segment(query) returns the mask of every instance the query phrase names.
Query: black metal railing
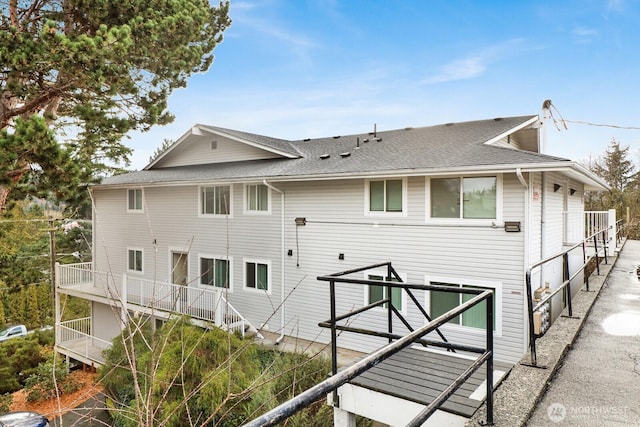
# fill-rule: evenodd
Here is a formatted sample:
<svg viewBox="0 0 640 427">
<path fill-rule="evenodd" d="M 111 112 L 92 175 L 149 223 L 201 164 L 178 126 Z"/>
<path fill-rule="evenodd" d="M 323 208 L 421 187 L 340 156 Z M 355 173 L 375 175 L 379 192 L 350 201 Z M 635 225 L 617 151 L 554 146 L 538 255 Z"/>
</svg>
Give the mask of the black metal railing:
<svg viewBox="0 0 640 427">
<path fill-rule="evenodd" d="M 545 331 L 535 332 L 534 314 L 560 292 L 564 292 L 568 317 L 573 317 L 572 296 L 571 282 L 582 272 L 584 271 L 586 291 L 589 291 L 589 275 L 586 269 L 594 259 L 597 275 L 600 275 L 600 266 L 601 252 L 604 259 L 605 264 L 609 264 L 607 251 L 609 242 L 609 232 L 614 226 L 613 225 L 595 232 L 586 238 L 561 252 L 532 264 L 526 269 L 525 280 L 527 296 L 529 336 L 530 366 L 539 367 L 537 357 L 536 340 L 543 335 Z M 534 304 L 533 298 L 532 279 L 533 271 L 562 257 L 563 272 L 562 283 Z M 582 248 L 582 265 L 571 274 L 569 263 L 569 254 L 578 248 Z M 587 246 L 594 248 L 594 254 L 587 255 Z"/>
<path fill-rule="evenodd" d="M 456 288 L 438 285 L 418 285 L 401 282 L 399 276 L 390 263 L 383 263 L 316 278 L 330 283 L 331 317 L 327 322 L 321 322 L 319 326 L 331 328 L 332 376 L 249 423 L 244 427 L 272 426 L 286 419 L 302 409 L 332 393 L 334 406 L 340 407 L 336 389 L 407 347 L 415 343 L 474 353 L 478 355 L 471 365 L 463 372 L 407 425 L 412 426 L 420 426 L 428 418 L 476 371 L 486 362 L 486 425 L 493 425 L 493 332 L 494 316 L 493 291 L 474 288 Z M 413 329 L 391 302 L 391 288 L 400 288 L 412 295 L 411 289 L 472 294 L 474 297 L 432 320 L 422 307 L 422 314 L 429 320 L 426 325 Z M 485 348 L 452 343 L 446 340 L 438 328 L 480 302 L 486 301 L 486 343 Z M 387 338 L 390 343 L 338 372 L 337 353 L 338 331 L 350 332 Z M 346 284 L 387 286 L 387 297 L 381 300 L 340 316 L 336 314 L 336 287 L 337 283 Z M 394 317 L 389 314 L 387 318 L 389 324 L 386 332 L 351 327 L 337 323 L 386 303 L 390 312 L 401 318 L 404 325 L 408 327 L 409 333 L 403 336 L 393 332 L 392 321 Z M 396 280 L 367 280 L 344 277 L 350 274 L 382 267 L 387 266 L 387 277 Z M 434 331 L 439 334 L 443 341 L 438 341 L 422 338 Z M 414 296 L 415 306 L 421 306 Z"/>
</svg>

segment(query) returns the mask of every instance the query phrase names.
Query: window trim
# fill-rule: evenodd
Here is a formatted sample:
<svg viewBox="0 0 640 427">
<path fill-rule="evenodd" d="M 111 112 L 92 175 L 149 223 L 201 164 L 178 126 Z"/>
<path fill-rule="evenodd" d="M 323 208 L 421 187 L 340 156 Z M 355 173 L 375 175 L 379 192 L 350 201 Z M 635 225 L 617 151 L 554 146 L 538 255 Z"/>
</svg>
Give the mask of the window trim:
<svg viewBox="0 0 640 427">
<path fill-rule="evenodd" d="M 368 178 L 364 180 L 364 212 L 365 216 L 402 217 L 406 217 L 408 213 L 407 205 L 408 195 L 408 177 L 379 177 L 377 178 Z M 370 206 L 370 182 L 383 181 L 392 181 L 394 180 L 400 180 L 402 183 L 402 210 L 398 212 L 388 212 L 385 205 L 385 210 L 381 211 L 371 211 Z"/>
<path fill-rule="evenodd" d="M 242 270 L 243 282 L 243 289 L 246 291 L 265 295 L 263 294 L 271 295 L 273 286 L 272 281 L 272 266 L 270 260 L 255 258 L 243 258 Z M 247 285 L 246 269 L 247 263 L 262 264 L 267 265 L 267 288 L 266 290 L 254 288 Z"/>
<path fill-rule="evenodd" d="M 459 279 L 448 277 L 425 275 L 424 280 L 425 285 L 429 285 L 433 282 L 447 283 L 462 286 L 470 286 L 478 288 L 491 288 L 495 290 L 494 296 L 496 309 L 494 315 L 495 324 L 494 337 L 502 337 L 503 299 L 503 286 L 502 282 L 470 279 Z M 484 336 L 485 332 L 484 329 L 468 326 L 446 323 L 439 327 L 444 330 L 457 331 L 462 331 Z M 424 290 L 425 305 L 425 309 L 431 317 L 431 290 Z M 425 325 L 429 322 L 425 319 Z"/>
<path fill-rule="evenodd" d="M 373 275 L 385 277 L 387 275 L 387 271 L 381 270 L 369 270 L 364 272 L 364 279 L 369 281 L 369 276 Z M 402 291 L 401 294 L 401 309 L 399 310 L 401 314 L 406 315 L 407 313 L 407 297 L 406 292 Z M 369 291 L 370 285 L 365 285 L 364 288 L 363 302 L 365 307 L 371 303 L 369 300 Z M 387 312 L 387 308 L 383 306 L 379 307 L 372 308 L 372 312 L 385 313 Z M 398 273 L 398 274 L 404 283 L 407 283 L 407 277 L 408 277 L 406 273 Z"/>
<path fill-rule="evenodd" d="M 144 275 L 144 264 L 145 266 L 144 257 L 144 249 L 140 247 L 127 247 L 126 256 L 125 263 L 126 261 L 126 268 L 128 273 L 136 274 L 140 274 Z M 141 254 L 141 270 L 134 270 L 129 267 L 131 267 L 129 263 L 129 255 L 131 251 L 139 251 Z"/>
<path fill-rule="evenodd" d="M 485 173 L 483 174 L 462 174 L 425 177 L 425 222 L 432 224 L 454 224 L 477 225 L 495 225 L 502 224 L 503 220 L 503 199 L 504 195 L 503 180 L 503 173 Z M 467 178 L 471 178 L 496 177 L 496 218 L 481 219 L 477 218 L 463 218 L 463 208 L 461 205 L 459 218 L 447 218 L 431 217 L 431 179 L 456 178 L 462 179 Z"/>
<path fill-rule="evenodd" d="M 218 184 L 199 185 L 197 190 L 198 192 L 198 204 L 197 208 L 198 212 L 198 217 L 203 218 L 227 218 L 225 217 L 233 218 L 233 189 L 234 191 L 233 184 L 229 183 L 222 183 Z M 216 187 L 229 187 L 229 214 L 203 213 L 203 203 L 204 205 L 203 189 L 208 188 L 213 188 Z"/>
<path fill-rule="evenodd" d="M 127 213 L 144 213 L 144 193 L 143 188 L 139 187 L 135 187 L 137 188 L 127 188 L 126 201 Z M 136 191 L 134 192 L 140 191 L 141 200 L 140 209 L 136 209 L 135 206 L 132 210 L 129 203 L 130 193 L 131 191 Z"/>
<path fill-rule="evenodd" d="M 233 257 L 221 256 L 212 255 L 208 253 L 197 253 L 198 270 L 198 274 L 197 287 L 202 288 L 200 289 L 227 291 L 233 294 Z M 201 269 L 202 265 L 201 262 L 203 258 L 206 259 L 220 260 L 227 261 L 228 265 L 229 282 L 227 288 L 210 285 L 201 283 L 203 273 Z"/>
<path fill-rule="evenodd" d="M 254 183 L 248 183 L 243 185 L 243 213 L 250 215 L 270 215 L 272 206 L 272 193 L 271 188 L 260 182 Z M 267 188 L 267 210 L 253 210 L 249 209 L 248 198 L 249 191 L 248 186 L 263 186 Z"/>
</svg>

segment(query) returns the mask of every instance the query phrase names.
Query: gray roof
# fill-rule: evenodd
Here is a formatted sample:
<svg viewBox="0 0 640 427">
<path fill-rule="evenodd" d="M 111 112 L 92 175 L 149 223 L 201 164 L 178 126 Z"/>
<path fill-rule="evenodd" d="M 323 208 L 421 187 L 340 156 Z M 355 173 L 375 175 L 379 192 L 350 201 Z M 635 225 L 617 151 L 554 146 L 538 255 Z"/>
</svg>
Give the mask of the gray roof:
<svg viewBox="0 0 640 427">
<path fill-rule="evenodd" d="M 141 184 L 163 182 L 186 182 L 216 180 L 234 180 L 329 177 L 377 175 L 436 171 L 450 168 L 461 169 L 478 169 L 482 167 L 517 165 L 528 165 L 571 162 L 570 160 L 537 153 L 485 144 L 492 139 L 509 132 L 537 116 L 514 117 L 457 123 L 377 132 L 375 136 L 369 133 L 335 137 L 290 141 L 221 128 L 205 126 L 212 130 L 228 134 L 253 143 L 300 156 L 296 158 L 271 159 L 162 168 L 152 167 L 148 170 L 134 172 L 107 178 L 102 185 Z"/>
</svg>

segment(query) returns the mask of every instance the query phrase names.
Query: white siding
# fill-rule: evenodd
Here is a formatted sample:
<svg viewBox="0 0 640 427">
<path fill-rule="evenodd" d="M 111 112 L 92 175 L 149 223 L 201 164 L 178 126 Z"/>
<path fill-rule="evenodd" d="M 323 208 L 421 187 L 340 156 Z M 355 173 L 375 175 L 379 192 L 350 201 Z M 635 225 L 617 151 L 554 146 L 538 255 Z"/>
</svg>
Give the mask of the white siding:
<svg viewBox="0 0 640 427">
<path fill-rule="evenodd" d="M 329 342 L 329 331 L 318 327 L 318 323 L 330 317 L 328 284 L 317 280 L 318 276 L 390 260 L 398 272 L 406 275 L 409 283 L 424 284 L 426 277 L 445 277 L 471 283 L 475 281 L 500 283 L 502 287 L 502 330 L 495 340 L 497 358 L 514 362 L 521 357 L 524 344 L 523 306 L 524 232 L 508 233 L 501 227 L 484 226 L 430 225 L 425 222 L 425 177 L 410 177 L 408 181 L 407 216 L 365 216 L 365 180 L 359 179 L 276 184 L 286 195 L 285 228 L 285 248 L 280 247 L 281 195 L 274 190 L 270 215 L 246 215 L 242 213 L 242 185 L 233 185 L 233 217 L 198 218 L 198 186 L 144 188 L 144 214 L 126 213 L 126 189 L 95 189 L 95 263 L 98 270 L 120 274 L 126 270 L 126 247 L 141 247 L 144 253 L 144 278 L 165 281 L 170 275 L 170 250 L 189 252 L 189 286 L 198 286 L 198 254 L 229 255 L 233 260 L 233 285 L 228 297 L 233 306 L 257 326 L 268 323 L 270 331 L 280 331 L 281 273 L 281 254 L 285 262 L 286 304 L 285 334 L 323 342 Z M 509 221 L 521 221 L 523 229 L 528 226 L 524 214 L 524 188 L 513 173 L 503 177 L 503 219 Z M 243 258 L 263 259 L 271 262 L 271 295 L 243 289 Z M 365 287 L 343 284 L 338 291 L 338 313 L 344 313 L 365 304 Z M 339 340 L 339 345 L 361 350 L 370 350 L 384 344 L 384 340 L 344 333 Z M 351 325 L 386 330 L 386 313 L 362 313 Z M 469 334 L 467 329 L 448 327 L 446 335 L 449 340 L 483 346 L 483 334 Z M 423 326 L 424 318 L 408 303 L 407 320 L 416 327 Z M 307 225 L 295 226 L 295 217 L 306 217 Z M 421 304 L 425 304 L 425 293 L 420 291 L 414 294 Z M 397 321 L 393 330 L 402 333 L 405 328 Z M 344 260 L 338 260 L 339 254 L 344 254 Z"/>
<path fill-rule="evenodd" d="M 522 308 L 523 304 L 523 233 L 506 233 L 503 228 L 481 227 L 429 226 L 424 223 L 424 178 L 412 176 L 409 180 L 408 213 L 404 218 L 364 217 L 364 180 L 291 184 L 286 185 L 287 198 L 286 249 L 294 250 L 294 256 L 287 259 L 287 289 L 291 294 L 287 302 L 287 318 L 293 333 L 306 338 L 314 338 L 319 332 L 317 322 L 329 319 L 328 283 L 316 281 L 317 276 L 390 260 L 397 272 L 407 275 L 408 283 L 423 284 L 427 275 L 468 281 L 499 282 L 503 288 L 503 308 L 502 337 L 496 337 L 496 350 L 501 359 L 516 360 L 521 357 L 523 342 Z M 524 221 L 523 187 L 513 174 L 504 178 L 504 205 L 505 221 Z M 366 297 L 364 287 L 352 285 L 342 285 L 338 291 L 338 312 L 343 313 L 363 305 Z M 343 333 L 339 341 L 340 345 L 365 350 L 384 344 L 383 340 Z M 351 324 L 386 330 L 386 313 L 363 313 Z M 454 328 L 446 333 L 447 339 L 482 345 L 483 335 L 471 336 L 463 330 Z M 424 322 L 420 313 L 409 304 L 408 320 L 418 328 Z M 298 227 L 296 236 L 295 217 L 306 217 L 307 225 Z M 425 297 L 423 292 L 415 292 L 417 299 L 424 305 Z M 404 327 L 398 321 L 394 326 L 394 331 L 404 331 Z M 328 334 L 325 330 L 320 339 L 326 342 Z M 344 262 L 337 259 L 340 253 L 344 254 Z M 299 256 L 299 268 L 295 264 Z"/>
<path fill-rule="evenodd" d="M 154 167 L 155 168 L 229 162 L 254 160 L 276 158 L 280 157 L 274 153 L 223 137 L 212 135 L 207 137 L 201 137 L 191 136 L 165 157 L 158 162 Z M 212 141 L 215 141 L 215 149 L 212 149 Z"/>
</svg>

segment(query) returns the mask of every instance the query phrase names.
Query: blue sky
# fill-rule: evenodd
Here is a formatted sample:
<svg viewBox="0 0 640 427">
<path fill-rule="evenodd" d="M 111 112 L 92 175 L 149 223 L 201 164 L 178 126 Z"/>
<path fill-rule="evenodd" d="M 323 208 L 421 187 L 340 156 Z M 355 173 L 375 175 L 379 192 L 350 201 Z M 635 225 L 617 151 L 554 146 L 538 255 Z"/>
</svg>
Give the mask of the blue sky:
<svg viewBox="0 0 640 427">
<path fill-rule="evenodd" d="M 176 140 L 196 122 L 288 139 L 298 139 L 358 133 L 372 130 L 375 122 L 378 130 L 511 116 L 540 114 L 543 100 L 550 99 L 565 120 L 640 128 L 638 110 L 640 92 L 640 2 L 619 0 L 520 1 L 384 0 L 231 0 L 230 13 L 233 23 L 225 33 L 223 43 L 216 48 L 214 64 L 207 73 L 192 76 L 186 89 L 175 91 L 168 105 L 177 118 L 172 124 L 134 135 L 125 143 L 134 149 L 131 168 L 141 169 L 165 138 Z M 558 131 L 552 123 L 547 128 L 547 153 L 580 161 L 605 152 L 612 138 L 631 147 L 634 162 L 638 160 L 640 131 L 567 122 L 568 130 Z"/>
</svg>

